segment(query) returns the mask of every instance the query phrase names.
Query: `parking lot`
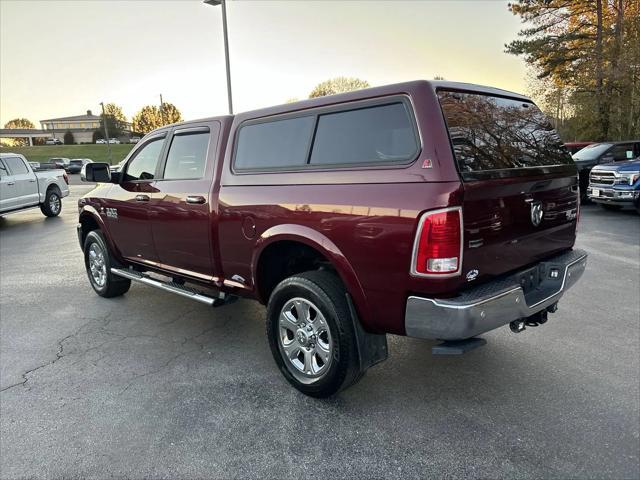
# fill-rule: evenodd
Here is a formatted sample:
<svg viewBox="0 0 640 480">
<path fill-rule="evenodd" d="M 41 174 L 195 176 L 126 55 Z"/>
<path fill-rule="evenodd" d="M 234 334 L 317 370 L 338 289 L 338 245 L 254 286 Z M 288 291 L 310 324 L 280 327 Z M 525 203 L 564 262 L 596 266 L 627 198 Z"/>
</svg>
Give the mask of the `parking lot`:
<svg viewBox="0 0 640 480">
<path fill-rule="evenodd" d="M 640 474 L 640 362 L 640 217 L 634 212 L 607 212 L 594 205 L 583 206 L 577 245 L 590 253 L 588 268 L 581 282 L 568 292 L 547 324 L 515 335 L 506 327 L 485 335 L 487 346 L 459 357 L 433 357 L 430 341 L 389 336 L 390 358 L 370 370 L 359 384 L 326 401 L 305 397 L 287 384 L 273 362 L 264 331 L 264 307 L 248 300 L 215 309 L 136 284 L 124 297 L 108 300 L 95 295 L 87 280 L 75 231 L 77 197 L 92 188 L 74 181 L 60 217 L 47 219 L 36 209 L 0 219 L 1 294 L 0 337 L 0 478 L 44 477 L 221 478 L 336 477 L 475 477 L 638 478 Z"/>
</svg>

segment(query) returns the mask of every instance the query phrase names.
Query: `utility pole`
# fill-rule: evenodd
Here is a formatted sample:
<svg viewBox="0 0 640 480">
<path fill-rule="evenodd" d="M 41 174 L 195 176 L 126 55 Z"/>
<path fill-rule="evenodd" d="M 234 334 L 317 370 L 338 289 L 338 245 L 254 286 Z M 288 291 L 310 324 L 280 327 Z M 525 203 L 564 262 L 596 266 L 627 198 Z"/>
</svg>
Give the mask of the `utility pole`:
<svg viewBox="0 0 640 480">
<path fill-rule="evenodd" d="M 161 121 L 162 125 L 165 125 L 164 116 L 163 101 L 162 94 L 160 94 L 160 109 Z"/>
<path fill-rule="evenodd" d="M 209 5 L 216 6 L 220 5 L 222 9 L 223 35 L 225 56 L 228 103 L 229 115 L 233 114 L 232 96 L 231 83 L 230 68 L 229 51 L 228 38 L 227 23 L 226 0 L 204 0 L 204 3 Z"/>
<path fill-rule="evenodd" d="M 102 114 L 103 122 L 105 137 L 107 143 L 108 151 L 109 163 L 112 164 L 112 155 L 109 136 L 108 132 L 107 121 L 103 102 L 99 102 L 102 108 Z"/>
</svg>

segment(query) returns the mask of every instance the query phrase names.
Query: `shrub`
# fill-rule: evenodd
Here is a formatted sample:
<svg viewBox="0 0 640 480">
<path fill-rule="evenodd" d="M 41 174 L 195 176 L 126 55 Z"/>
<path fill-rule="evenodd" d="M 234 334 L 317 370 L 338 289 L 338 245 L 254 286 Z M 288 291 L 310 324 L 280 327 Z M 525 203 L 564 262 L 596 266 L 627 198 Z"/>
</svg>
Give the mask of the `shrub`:
<svg viewBox="0 0 640 480">
<path fill-rule="evenodd" d="M 68 130 L 67 130 L 64 135 L 64 139 L 63 137 L 64 143 L 66 145 L 70 145 L 74 144 L 74 137 L 72 132 Z"/>
</svg>

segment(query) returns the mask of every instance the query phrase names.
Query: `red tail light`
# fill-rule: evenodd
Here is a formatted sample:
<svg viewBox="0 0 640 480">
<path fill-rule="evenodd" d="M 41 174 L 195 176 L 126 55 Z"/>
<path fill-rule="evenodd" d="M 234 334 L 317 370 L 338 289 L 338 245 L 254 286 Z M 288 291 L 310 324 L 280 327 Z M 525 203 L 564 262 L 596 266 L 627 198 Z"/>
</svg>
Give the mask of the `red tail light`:
<svg viewBox="0 0 640 480">
<path fill-rule="evenodd" d="M 414 245 L 411 269 L 411 274 L 417 276 L 454 276 L 460 273 L 462 261 L 462 212 L 460 207 L 454 207 L 425 213 L 420 219 Z"/>
<path fill-rule="evenodd" d="M 63 178 L 67 185 L 69 185 L 69 180 L 68 176 L 66 172 L 63 173 Z"/>
</svg>

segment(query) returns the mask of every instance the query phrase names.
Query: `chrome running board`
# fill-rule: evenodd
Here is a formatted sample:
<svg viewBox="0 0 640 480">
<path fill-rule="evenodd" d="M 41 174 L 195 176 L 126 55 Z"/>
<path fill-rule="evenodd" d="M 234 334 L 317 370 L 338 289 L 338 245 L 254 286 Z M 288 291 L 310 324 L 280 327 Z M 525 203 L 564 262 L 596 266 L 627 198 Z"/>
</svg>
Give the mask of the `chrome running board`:
<svg viewBox="0 0 640 480">
<path fill-rule="evenodd" d="M 210 296 L 199 291 L 174 282 L 166 282 L 153 278 L 148 275 L 132 270 L 121 269 L 112 267 L 110 272 L 116 275 L 125 278 L 142 283 L 146 285 L 176 294 L 192 300 L 200 302 L 213 307 L 229 303 L 237 299 L 237 297 L 220 292 L 216 297 Z"/>
</svg>

